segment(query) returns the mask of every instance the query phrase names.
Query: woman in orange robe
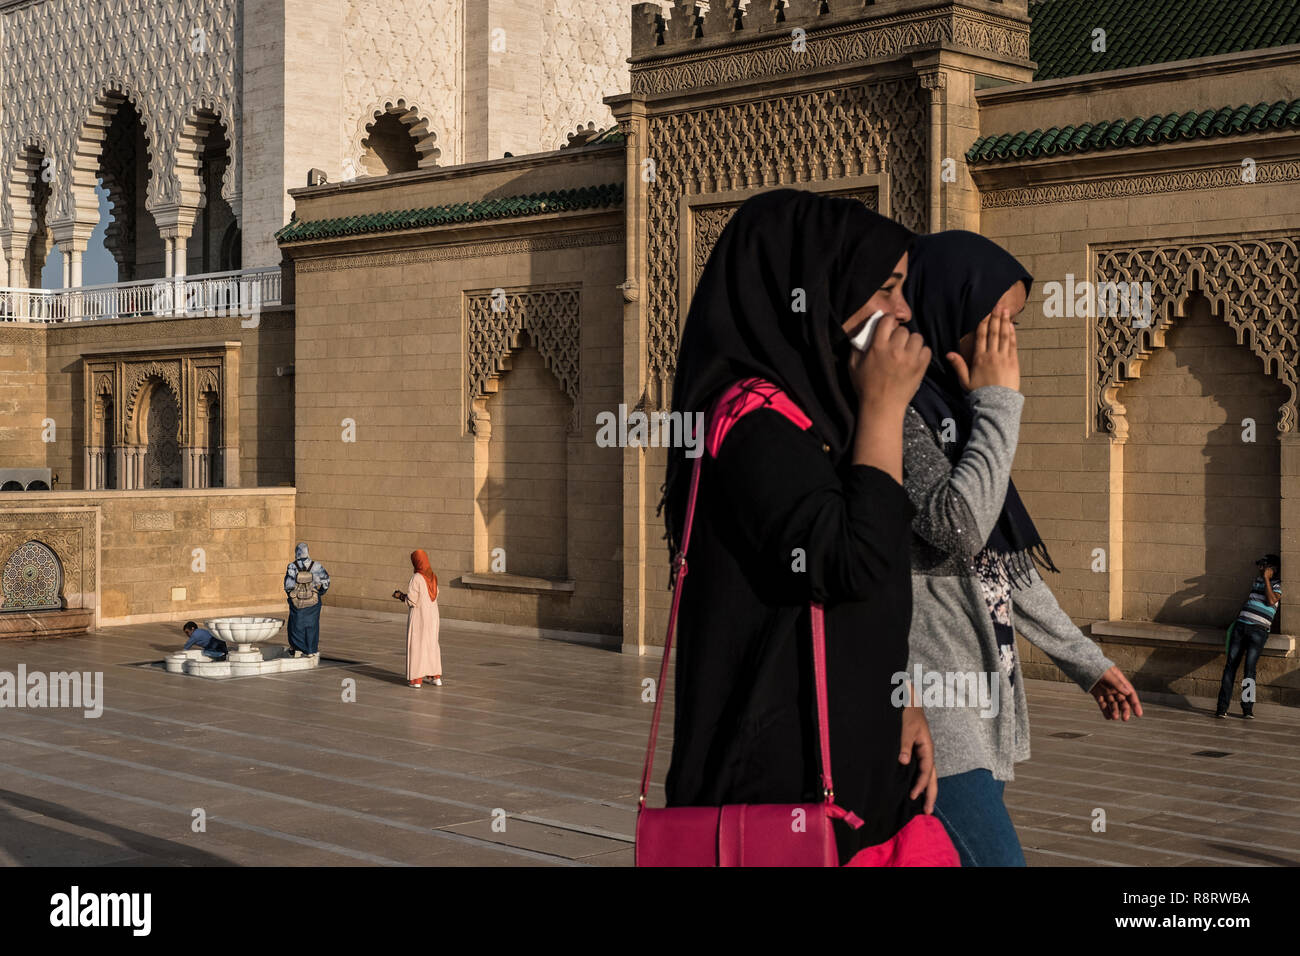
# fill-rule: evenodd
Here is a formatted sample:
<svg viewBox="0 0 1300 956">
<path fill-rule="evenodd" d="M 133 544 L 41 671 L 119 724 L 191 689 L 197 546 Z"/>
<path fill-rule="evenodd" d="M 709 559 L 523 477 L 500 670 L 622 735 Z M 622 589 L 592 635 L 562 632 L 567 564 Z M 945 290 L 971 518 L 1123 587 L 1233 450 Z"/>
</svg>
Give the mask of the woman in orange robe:
<svg viewBox="0 0 1300 956">
<path fill-rule="evenodd" d="M 441 658 L 439 640 L 440 615 L 437 603 L 438 585 L 437 578 L 431 568 L 428 556 L 422 549 L 411 553 L 413 572 L 406 593 L 393 591 L 394 598 L 404 601 L 409 607 L 407 642 L 407 677 L 409 686 L 419 688 L 425 679 L 441 687 Z"/>
</svg>

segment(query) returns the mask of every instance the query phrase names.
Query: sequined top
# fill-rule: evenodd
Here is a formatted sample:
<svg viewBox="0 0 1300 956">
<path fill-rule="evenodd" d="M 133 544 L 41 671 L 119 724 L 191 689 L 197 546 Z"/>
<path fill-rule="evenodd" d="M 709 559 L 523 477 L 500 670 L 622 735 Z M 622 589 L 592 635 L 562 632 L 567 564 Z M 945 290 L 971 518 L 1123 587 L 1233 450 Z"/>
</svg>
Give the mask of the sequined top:
<svg viewBox="0 0 1300 956">
<path fill-rule="evenodd" d="M 972 415 L 970 437 L 960 454 L 944 448 L 943 435 L 932 432 L 918 412 L 909 407 L 904 426 L 904 487 L 917 512 L 913 522 L 913 614 L 909 640 L 909 675 L 940 691 L 926 700 L 926 686 L 915 689 L 926 706 L 940 777 L 985 768 L 1000 780 L 1012 780 L 1014 763 L 1030 757 L 1028 718 L 1019 659 L 998 637 L 997 618 L 1005 613 L 1007 625 L 1044 652 L 1071 679 L 1088 690 L 1113 663 L 1070 620 L 1035 570 L 1028 588 L 1001 581 L 981 553 L 1001 511 L 1016 449 L 1023 395 L 1006 387 L 986 386 L 969 393 Z M 987 687 L 985 700 L 959 700 L 941 691 L 965 678 L 968 686 Z"/>
</svg>

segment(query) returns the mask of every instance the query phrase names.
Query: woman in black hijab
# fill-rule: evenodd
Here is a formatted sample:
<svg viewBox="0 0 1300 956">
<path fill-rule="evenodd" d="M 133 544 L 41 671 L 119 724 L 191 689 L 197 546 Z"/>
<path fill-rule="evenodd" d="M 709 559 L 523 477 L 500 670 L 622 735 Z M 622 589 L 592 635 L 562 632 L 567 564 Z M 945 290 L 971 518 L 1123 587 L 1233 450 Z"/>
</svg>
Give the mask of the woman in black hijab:
<svg viewBox="0 0 1300 956">
<path fill-rule="evenodd" d="M 1022 406 L 1014 318 L 1024 308 L 1032 278 L 1017 260 L 994 243 L 972 232 L 951 231 L 917 238 L 904 290 L 913 313 L 912 326 L 932 348 L 931 364 L 906 416 L 904 483 L 915 510 L 912 560 L 914 600 L 909 671 L 925 685 L 917 690 L 933 731 L 941 786 L 936 811 L 959 850 L 963 866 L 1024 865 L 1024 856 L 1001 797 L 1005 781 L 1013 778 L 1013 763 L 1029 758 L 1029 732 L 1024 688 L 1016 653 L 1015 630 L 1039 647 L 1070 677 L 1094 695 L 1105 717 L 1125 720 L 1142 711 L 1135 691 L 1121 673 L 1063 612 L 1034 565 L 1057 570 L 1010 477 Z M 977 692 L 960 700 L 946 692 L 952 675 L 965 676 Z"/>
<path fill-rule="evenodd" d="M 806 430 L 772 408 L 762 407 L 736 422 L 715 454 L 704 458 L 689 550 L 690 573 L 679 616 L 674 745 L 666 786 L 668 806 L 716 806 L 738 803 L 792 803 L 821 799 L 809 601 L 825 604 L 829 728 L 837 804 L 866 821 L 858 830 L 835 821 L 841 863 L 863 848 L 887 841 L 934 801 L 928 737 L 919 708 L 895 706 L 896 675 L 906 663 L 911 598 L 907 554 L 911 508 L 901 486 L 901 419 L 929 360 L 919 338 L 898 325 L 909 317 L 900 292 L 911 233 L 856 201 L 782 189 L 747 200 L 727 226 L 705 267 L 684 326 L 673 392 L 673 410 L 692 422 L 738 381 L 759 378 L 778 386 L 811 421 Z M 676 447 L 670 453 L 663 505 L 673 554 L 681 541 L 692 462 Z M 870 350 L 858 354 L 849 341 L 875 311 L 883 312 Z"/>
</svg>

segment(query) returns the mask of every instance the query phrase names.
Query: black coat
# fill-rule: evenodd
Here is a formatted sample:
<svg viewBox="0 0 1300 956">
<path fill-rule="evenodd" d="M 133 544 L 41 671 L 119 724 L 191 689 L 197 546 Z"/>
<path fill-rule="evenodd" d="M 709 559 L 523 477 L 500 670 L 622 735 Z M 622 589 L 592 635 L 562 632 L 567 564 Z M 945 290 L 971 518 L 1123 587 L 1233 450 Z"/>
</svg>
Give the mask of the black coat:
<svg viewBox="0 0 1300 956">
<path fill-rule="evenodd" d="M 866 821 L 856 833 L 836 820 L 842 863 L 859 848 L 888 840 L 923 807 L 924 797 L 908 799 L 916 767 L 898 763 L 902 713 L 892 700 L 894 673 L 906 671 L 912 603 L 909 552 L 914 511 L 902 487 L 887 474 L 870 466 L 848 465 L 837 473 L 820 437 L 769 409 L 750 412 L 730 430 L 716 461 L 705 456 L 678 625 L 674 743 L 666 787 L 668 806 L 804 802 L 821 800 L 809 604 L 814 597 L 825 604 L 830 739 L 836 802 Z"/>
</svg>

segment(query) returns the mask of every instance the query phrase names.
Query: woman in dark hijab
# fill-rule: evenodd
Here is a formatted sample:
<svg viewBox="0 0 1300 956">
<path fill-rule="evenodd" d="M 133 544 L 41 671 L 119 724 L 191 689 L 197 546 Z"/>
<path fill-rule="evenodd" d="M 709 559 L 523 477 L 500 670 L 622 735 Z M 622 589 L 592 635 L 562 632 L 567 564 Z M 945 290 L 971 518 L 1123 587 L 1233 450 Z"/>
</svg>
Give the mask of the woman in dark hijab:
<svg viewBox="0 0 1300 956">
<path fill-rule="evenodd" d="M 900 293 L 911 233 L 856 201 L 782 189 L 747 200 L 727 226 L 705 267 L 684 326 L 673 392 L 673 409 L 689 421 L 714 409 L 721 395 L 757 400 L 762 407 L 735 421 L 704 458 L 689 547 L 690 573 L 679 615 L 674 746 L 666 786 L 668 806 L 716 806 L 739 803 L 793 803 L 821 798 L 809 602 L 824 603 L 830 740 L 837 803 L 866 822 L 857 830 L 835 821 L 841 863 L 865 848 L 888 840 L 933 803 L 928 737 L 919 707 L 897 707 L 894 677 L 906 663 L 911 598 L 907 554 L 911 509 L 901 485 L 901 419 L 929 360 L 919 338 L 898 325 L 909 317 Z M 664 501 L 670 545 L 675 555 L 682 537 L 692 465 L 682 447 L 670 451 Z M 871 349 L 859 354 L 849 340 L 877 310 L 882 313 Z"/>
<path fill-rule="evenodd" d="M 917 238 L 903 290 L 913 312 L 912 325 L 932 349 L 931 364 L 905 418 L 904 484 L 915 511 L 912 545 L 914 612 L 911 626 L 909 670 L 933 731 L 941 785 L 936 810 L 960 852 L 963 865 L 1025 865 L 1021 847 L 1002 800 L 1005 781 L 1013 778 L 1013 764 L 1029 758 L 1029 731 L 1023 678 L 1016 653 L 1015 630 L 1047 653 L 1063 672 L 1093 694 L 1106 718 L 1126 720 L 1142 710 L 1136 693 L 1121 672 L 1060 608 L 1035 566 L 1057 570 L 1010 477 L 1022 406 L 1014 318 L 1024 307 L 1033 278 L 1015 258 L 991 241 L 971 232 L 952 231 Z"/>
</svg>

